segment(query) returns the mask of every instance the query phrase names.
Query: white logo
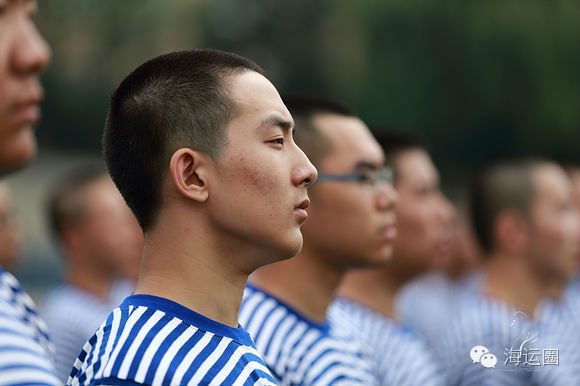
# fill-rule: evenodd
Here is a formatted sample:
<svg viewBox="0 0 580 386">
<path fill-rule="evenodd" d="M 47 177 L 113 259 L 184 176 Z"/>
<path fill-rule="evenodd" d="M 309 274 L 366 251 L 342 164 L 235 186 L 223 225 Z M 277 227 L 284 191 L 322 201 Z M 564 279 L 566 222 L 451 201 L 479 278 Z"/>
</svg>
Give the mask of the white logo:
<svg viewBox="0 0 580 386">
<path fill-rule="evenodd" d="M 494 354 L 488 353 L 487 353 L 483 355 L 482 356 L 480 360 L 481 365 L 486 368 L 495 368 L 495 367 L 497 363 L 497 358 Z"/>
<path fill-rule="evenodd" d="M 485 354 L 490 352 L 489 351 L 485 346 L 477 345 L 472 348 L 470 352 L 470 356 L 474 364 L 475 363 L 480 363 L 480 361 L 481 357 Z"/>
</svg>

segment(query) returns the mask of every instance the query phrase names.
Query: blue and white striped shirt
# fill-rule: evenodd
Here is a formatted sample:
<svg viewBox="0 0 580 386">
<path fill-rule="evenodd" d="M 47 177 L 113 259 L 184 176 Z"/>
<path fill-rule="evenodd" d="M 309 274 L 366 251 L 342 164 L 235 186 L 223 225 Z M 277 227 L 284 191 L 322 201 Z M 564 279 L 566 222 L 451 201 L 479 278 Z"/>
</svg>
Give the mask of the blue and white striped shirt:
<svg viewBox="0 0 580 386">
<path fill-rule="evenodd" d="M 373 385 L 378 383 L 370 352 L 355 340 L 332 335 L 328 324 L 317 324 L 307 319 L 285 304 L 256 287 L 248 285 L 245 292 L 240 312 L 240 322 L 247 327 L 270 369 L 281 385 L 330 385 L 337 384 L 360 385 Z"/>
<path fill-rule="evenodd" d="M 574 286 L 578 282 L 570 284 L 561 301 L 547 300 L 539 308 L 539 318 L 542 324 L 542 332 L 539 339 L 543 346 L 558 349 L 558 365 L 540 367 L 534 371 L 533 378 L 536 384 L 543 385 L 580 385 L 580 301 L 573 295 L 580 296 L 580 293 L 573 294 L 580 288 Z"/>
<path fill-rule="evenodd" d="M 332 330 L 340 335 L 345 334 L 356 337 L 372 348 L 380 379 L 383 385 L 444 385 L 442 372 L 438 367 L 438 363 L 432 355 L 425 343 L 418 338 L 412 330 L 377 313 L 356 302 L 343 298 L 337 298 L 330 307 L 328 315 Z"/>
<path fill-rule="evenodd" d="M 75 361 L 86 341 L 91 337 L 102 322 L 134 289 L 134 284 L 127 281 L 117 281 L 111 286 L 108 298 L 104 299 L 70 284 L 63 284 L 54 289 L 40 306 L 40 312 L 48 326 L 56 351 L 56 364 L 57 374 L 62 383 L 66 382 Z"/>
<path fill-rule="evenodd" d="M 68 381 L 68 385 L 108 384 L 186 385 L 245 385 L 250 384 L 269 385 L 276 384 L 262 358 L 255 348 L 249 334 L 241 327 L 233 328 L 207 318 L 170 300 L 149 295 L 131 295 L 114 310 L 85 345 L 74 366 Z"/>
<path fill-rule="evenodd" d="M 447 379 L 450 385 L 529 385 L 534 383 L 534 372 L 539 371 L 550 371 L 554 366 L 544 364 L 544 350 L 558 349 L 552 346 L 554 339 L 547 339 L 545 326 L 542 320 L 541 313 L 537 312 L 536 319 L 531 319 L 502 301 L 483 295 L 482 289 L 466 292 L 458 301 L 456 312 L 440 342 L 438 353 L 445 365 Z M 496 367 L 486 367 L 472 359 L 470 354 L 474 346 L 485 346 L 497 359 Z"/>
<path fill-rule="evenodd" d="M 441 337 L 441 331 L 447 327 L 450 316 L 454 314 L 454 309 L 456 305 L 456 301 L 461 294 L 478 286 L 482 279 L 482 275 L 476 272 L 469 274 L 462 278 L 455 281 L 450 280 L 444 273 L 437 271 L 430 271 L 407 283 L 397 292 L 395 305 L 396 313 L 404 324 L 412 328 L 431 349 L 435 350 Z"/>
<path fill-rule="evenodd" d="M 47 327 L 38 314 L 34 302 L 22 288 L 17 280 L 9 273 L 0 268 L 0 385 L 21 385 L 28 384 L 55 385 L 59 383 L 56 377 L 52 358 L 54 351 L 48 333 Z"/>
</svg>

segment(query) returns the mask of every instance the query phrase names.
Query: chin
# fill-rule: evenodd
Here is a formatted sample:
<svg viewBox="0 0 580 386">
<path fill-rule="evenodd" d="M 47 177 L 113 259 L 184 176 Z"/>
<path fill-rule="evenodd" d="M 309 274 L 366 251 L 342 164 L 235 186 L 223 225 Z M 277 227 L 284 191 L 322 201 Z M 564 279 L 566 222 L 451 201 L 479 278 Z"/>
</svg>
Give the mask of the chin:
<svg viewBox="0 0 580 386">
<path fill-rule="evenodd" d="M 24 135 L 20 136 L 17 141 L 8 142 L 4 146 L 0 147 L 0 174 L 3 174 L 17 170 L 27 165 L 32 160 L 35 158 L 37 151 L 37 147 L 35 138 L 31 129 L 27 129 Z"/>
<path fill-rule="evenodd" d="M 278 260 L 276 261 L 286 260 L 294 257 L 301 251 L 303 243 L 303 239 L 301 233 L 298 231 L 298 235 L 290 240 L 287 240 L 284 244 L 280 246 L 279 251 L 277 254 Z"/>
</svg>

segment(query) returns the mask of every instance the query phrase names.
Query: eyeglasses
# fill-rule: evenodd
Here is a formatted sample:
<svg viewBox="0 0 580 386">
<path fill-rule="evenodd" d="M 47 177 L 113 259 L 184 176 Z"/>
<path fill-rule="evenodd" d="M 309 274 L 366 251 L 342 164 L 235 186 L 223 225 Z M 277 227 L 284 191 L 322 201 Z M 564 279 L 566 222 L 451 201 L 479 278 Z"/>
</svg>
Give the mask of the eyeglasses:
<svg viewBox="0 0 580 386">
<path fill-rule="evenodd" d="M 378 188 L 380 183 L 385 183 L 393 184 L 393 170 L 387 166 L 380 169 L 370 169 L 366 171 L 357 172 L 340 174 L 333 174 L 319 173 L 316 183 L 328 181 L 357 182 L 370 186 L 375 189 Z"/>
</svg>

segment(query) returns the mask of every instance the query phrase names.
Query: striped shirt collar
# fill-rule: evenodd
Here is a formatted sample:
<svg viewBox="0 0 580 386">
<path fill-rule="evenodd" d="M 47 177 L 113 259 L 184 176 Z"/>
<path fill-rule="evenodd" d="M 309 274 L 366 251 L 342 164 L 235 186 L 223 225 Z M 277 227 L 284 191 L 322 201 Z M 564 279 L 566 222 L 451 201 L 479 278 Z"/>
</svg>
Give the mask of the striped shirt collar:
<svg viewBox="0 0 580 386">
<path fill-rule="evenodd" d="M 277 298 L 260 288 L 259 288 L 252 284 L 249 283 L 245 286 L 253 291 L 263 293 L 267 297 L 273 300 L 281 306 L 285 308 L 289 314 L 293 314 L 298 320 L 302 321 L 312 328 L 318 330 L 324 334 L 328 334 L 330 330 L 330 326 L 327 319 L 324 323 L 318 323 L 306 317 L 289 305 Z"/>
<path fill-rule="evenodd" d="M 168 299 L 151 295 L 141 294 L 128 296 L 119 307 L 123 308 L 132 306 L 137 307 L 141 306 L 153 309 L 159 310 L 171 316 L 178 318 L 202 331 L 209 332 L 219 336 L 230 338 L 242 345 L 253 347 L 254 344 L 249 334 L 240 326 L 237 328 L 231 327 L 208 318 L 194 311 Z"/>
</svg>

